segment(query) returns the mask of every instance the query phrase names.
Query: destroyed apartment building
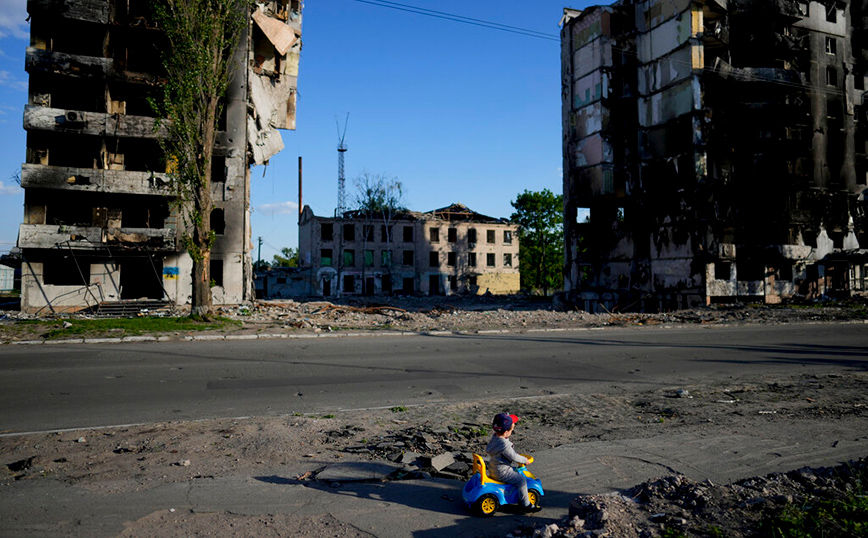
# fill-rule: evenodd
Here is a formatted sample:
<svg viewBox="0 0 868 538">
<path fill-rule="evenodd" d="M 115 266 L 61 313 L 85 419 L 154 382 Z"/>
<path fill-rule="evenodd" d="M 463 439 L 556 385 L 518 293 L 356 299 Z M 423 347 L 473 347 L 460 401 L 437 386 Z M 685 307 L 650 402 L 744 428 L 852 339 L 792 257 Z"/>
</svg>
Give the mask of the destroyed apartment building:
<svg viewBox="0 0 868 538">
<path fill-rule="evenodd" d="M 299 221 L 299 274 L 304 275 L 310 295 L 328 297 L 359 295 L 419 294 L 425 295 L 474 294 L 509 294 L 518 292 L 520 287 L 518 227 L 505 220 L 478 214 L 460 203 L 428 212 L 398 211 L 390 215 L 378 214 L 374 216 L 361 211 L 348 211 L 341 217 L 330 218 L 315 216 L 309 206 L 304 206 Z"/>
<path fill-rule="evenodd" d="M 159 96 L 165 77 L 160 57 L 166 41 L 150 13 L 150 0 L 28 0 L 32 40 L 26 52 L 26 70 L 29 75 L 29 101 L 23 114 L 27 138 L 26 162 L 22 165 L 21 184 L 25 191 L 24 216 L 17 243 L 22 251 L 22 310 L 29 312 L 73 311 L 119 301 L 145 299 L 180 305 L 190 303 L 192 260 L 181 244 L 183 220 L 174 201 L 167 161 L 159 146 L 155 115 L 148 100 Z M 223 109 L 213 163 L 212 196 L 216 206 L 210 218 L 216 236 L 210 268 L 214 303 L 239 303 L 253 298 L 249 208 L 251 164 L 263 164 L 284 147 L 278 129 L 294 129 L 298 62 L 301 48 L 301 0 L 273 0 L 251 4 L 249 20 L 234 56 L 234 72 Z"/>
<path fill-rule="evenodd" d="M 707 304 L 746 301 L 772 303 L 865 295 L 868 257 L 868 226 L 866 222 L 868 113 L 865 90 L 868 61 L 868 3 L 862 1 L 722 0 L 626 0 L 580 10 L 565 9 L 561 30 L 565 230 L 565 291 L 567 300 L 582 310 L 669 310 Z"/>
</svg>

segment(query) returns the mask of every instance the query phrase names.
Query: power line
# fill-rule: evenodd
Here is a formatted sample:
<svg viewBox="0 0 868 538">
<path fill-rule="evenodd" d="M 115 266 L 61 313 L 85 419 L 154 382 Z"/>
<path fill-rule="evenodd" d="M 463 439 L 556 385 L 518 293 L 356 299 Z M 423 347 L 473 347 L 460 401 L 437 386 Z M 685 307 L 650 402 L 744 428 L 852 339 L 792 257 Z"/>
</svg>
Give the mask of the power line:
<svg viewBox="0 0 868 538">
<path fill-rule="evenodd" d="M 419 7 L 386 0 L 353 0 L 357 2 L 395 10 L 408 12 L 431 17 L 507 32 L 542 39 L 560 42 L 560 37 L 555 35 L 537 31 L 474 18 Z"/>
</svg>

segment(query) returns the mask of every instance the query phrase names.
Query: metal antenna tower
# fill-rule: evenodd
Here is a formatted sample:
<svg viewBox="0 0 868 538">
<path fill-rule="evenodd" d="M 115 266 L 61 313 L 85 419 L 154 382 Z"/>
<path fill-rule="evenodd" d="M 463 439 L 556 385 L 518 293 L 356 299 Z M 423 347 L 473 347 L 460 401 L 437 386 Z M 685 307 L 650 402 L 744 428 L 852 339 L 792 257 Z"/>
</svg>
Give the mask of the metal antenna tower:
<svg viewBox="0 0 868 538">
<path fill-rule="evenodd" d="M 345 138 L 349 114 L 348 112 L 343 131 L 342 133 L 336 117 L 336 127 L 338 132 L 339 142 L 337 149 L 338 153 L 338 193 L 337 216 L 341 218 L 347 210 L 345 181 L 344 162 L 344 155 L 347 150 L 345 142 Z"/>
</svg>

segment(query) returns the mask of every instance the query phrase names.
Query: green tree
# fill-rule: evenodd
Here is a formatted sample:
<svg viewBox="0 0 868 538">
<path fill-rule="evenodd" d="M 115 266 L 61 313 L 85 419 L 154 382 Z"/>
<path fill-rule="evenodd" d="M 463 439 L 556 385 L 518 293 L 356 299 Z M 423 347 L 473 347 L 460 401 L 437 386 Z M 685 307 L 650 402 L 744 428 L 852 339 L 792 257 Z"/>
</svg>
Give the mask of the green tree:
<svg viewBox="0 0 868 538">
<path fill-rule="evenodd" d="M 383 239 L 389 246 L 381 254 L 381 267 L 384 273 L 383 279 L 391 279 L 393 266 L 395 258 L 391 250 L 393 242 L 393 221 L 395 217 L 406 211 L 403 200 L 404 194 L 402 183 L 396 177 L 390 177 L 385 174 L 372 174 L 368 172 L 364 172 L 354 180 L 356 192 L 353 200 L 356 214 L 362 216 L 364 225 L 373 226 L 378 223 L 387 234 Z M 367 248 L 368 237 L 363 233 L 363 247 Z M 365 279 L 365 264 L 363 263 L 362 279 Z"/>
<path fill-rule="evenodd" d="M 167 134 L 160 142 L 167 160 L 167 169 L 173 180 L 176 209 L 185 221 L 181 241 L 193 261 L 191 316 L 209 316 L 212 311 L 212 298 L 210 286 L 210 263 L 215 234 L 211 229 L 210 216 L 214 205 L 211 194 L 211 170 L 218 123 L 232 71 L 232 58 L 248 16 L 248 4 L 243 0 L 161 0 L 151 2 L 155 17 L 166 38 L 162 61 L 166 76 L 162 98 L 152 102 L 162 125 L 167 129 Z"/>
<path fill-rule="evenodd" d="M 547 296 L 550 290 L 563 288 L 563 196 L 554 194 L 548 188 L 538 192 L 524 191 L 511 204 L 515 210 L 509 219 L 520 226 L 518 231 L 520 248 L 521 285 L 523 289 L 539 290 Z"/>
<path fill-rule="evenodd" d="M 281 249 L 281 254 L 275 254 L 273 257 L 273 262 L 271 263 L 271 267 L 298 267 L 299 257 L 298 248 L 285 247 Z"/>
</svg>

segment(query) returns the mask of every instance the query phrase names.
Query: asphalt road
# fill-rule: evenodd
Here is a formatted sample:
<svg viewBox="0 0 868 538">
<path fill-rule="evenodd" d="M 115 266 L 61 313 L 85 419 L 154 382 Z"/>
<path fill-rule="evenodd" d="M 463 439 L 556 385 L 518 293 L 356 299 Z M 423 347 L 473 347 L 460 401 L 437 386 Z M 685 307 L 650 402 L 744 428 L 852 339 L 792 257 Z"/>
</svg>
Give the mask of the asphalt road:
<svg viewBox="0 0 868 538">
<path fill-rule="evenodd" d="M 5 433 L 108 426 L 161 421 L 317 412 L 499 397 L 517 397 L 553 393 L 588 393 L 605 391 L 606 387 L 633 385 L 649 389 L 676 384 L 748 377 L 763 373 L 828 372 L 868 369 L 868 325 L 856 324 L 654 327 L 513 334 L 414 336 L 367 336 L 278 340 L 77 345 L 7 346 L 0 349 L 0 429 Z"/>
</svg>

